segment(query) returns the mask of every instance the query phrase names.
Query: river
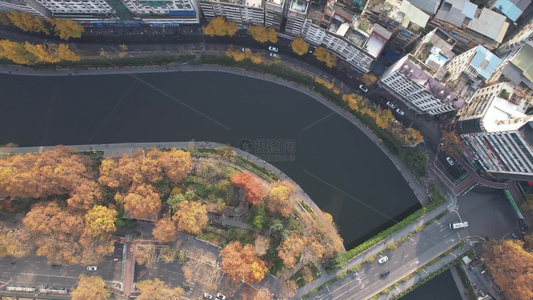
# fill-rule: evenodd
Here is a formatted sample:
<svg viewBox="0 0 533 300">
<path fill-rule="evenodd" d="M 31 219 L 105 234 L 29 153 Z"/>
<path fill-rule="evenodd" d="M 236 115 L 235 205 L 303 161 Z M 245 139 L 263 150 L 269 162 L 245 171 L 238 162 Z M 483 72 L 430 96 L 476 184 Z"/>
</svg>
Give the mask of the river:
<svg viewBox="0 0 533 300">
<path fill-rule="evenodd" d="M 272 83 L 232 74 L 215 72 L 188 72 L 155 74 L 58 77 L 36 77 L 0 75 L 0 144 L 12 142 L 21 146 L 173 141 L 212 141 L 252 147 L 252 153 L 263 156 L 297 182 L 319 206 L 333 216 L 348 249 L 389 226 L 420 207 L 415 195 L 399 172 L 385 154 L 352 124 L 313 99 L 295 90 Z"/>
</svg>

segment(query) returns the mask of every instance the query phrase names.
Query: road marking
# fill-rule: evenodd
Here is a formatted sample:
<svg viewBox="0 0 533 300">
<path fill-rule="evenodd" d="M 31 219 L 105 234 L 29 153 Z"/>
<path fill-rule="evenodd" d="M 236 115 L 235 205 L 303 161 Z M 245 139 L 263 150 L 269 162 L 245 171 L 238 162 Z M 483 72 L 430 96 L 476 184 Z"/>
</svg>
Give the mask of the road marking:
<svg viewBox="0 0 533 300">
<path fill-rule="evenodd" d="M 450 242 L 454 242 L 455 240 L 456 239 L 452 239 L 448 240 L 444 243 L 446 244 Z"/>
<path fill-rule="evenodd" d="M 395 261 L 394 264 L 396 264 L 400 261 Z"/>
<path fill-rule="evenodd" d="M 409 255 L 406 255 L 402 258 L 406 258 L 410 256 Z"/>
<path fill-rule="evenodd" d="M 50 277 L 65 278 L 77 278 L 79 277 L 67 276 L 52 275 L 46 274 L 41 274 L 25 273 L 18 273 L 16 274 L 21 275 L 38 276 Z"/>
<path fill-rule="evenodd" d="M 442 228 L 442 229 L 438 231 L 441 232 L 445 230 L 447 228 Z"/>
<path fill-rule="evenodd" d="M 415 261 L 409 264 L 411 265 L 419 263 L 419 261 L 417 260 Z"/>
<path fill-rule="evenodd" d="M 409 240 L 413 241 L 415 240 L 410 237 L 408 237 Z"/>
</svg>

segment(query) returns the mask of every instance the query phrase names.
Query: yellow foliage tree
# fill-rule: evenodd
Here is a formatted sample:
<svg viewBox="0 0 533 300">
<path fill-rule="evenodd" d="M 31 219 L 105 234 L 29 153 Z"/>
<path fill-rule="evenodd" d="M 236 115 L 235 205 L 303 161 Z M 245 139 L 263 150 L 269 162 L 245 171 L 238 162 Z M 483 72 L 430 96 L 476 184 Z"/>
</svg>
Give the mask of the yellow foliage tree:
<svg viewBox="0 0 533 300">
<path fill-rule="evenodd" d="M 224 17 L 217 17 L 212 19 L 207 26 L 203 27 L 203 31 L 205 35 L 212 36 L 234 36 L 238 30 L 238 28 L 235 22 L 226 20 Z"/>
<path fill-rule="evenodd" d="M 71 19 L 65 19 L 53 18 L 49 20 L 50 24 L 54 27 L 54 31 L 57 36 L 64 40 L 68 40 L 71 38 L 77 38 L 81 37 L 81 36 L 84 31 L 84 27 L 80 24 L 76 22 Z"/>
<path fill-rule="evenodd" d="M 367 73 L 365 73 L 361 78 L 361 79 L 365 85 L 369 86 L 376 82 L 377 80 L 377 76 L 373 74 Z"/>
<path fill-rule="evenodd" d="M 267 207 L 270 211 L 279 213 L 285 217 L 289 216 L 293 209 L 293 205 L 289 199 L 292 194 L 293 190 L 292 185 L 286 180 L 282 182 L 274 183 L 271 187 L 267 195 Z"/>
<path fill-rule="evenodd" d="M 244 53 L 240 51 L 233 49 L 233 47 L 231 47 L 226 51 L 226 55 L 231 58 L 232 58 L 236 61 L 242 61 L 246 58 Z"/>
<path fill-rule="evenodd" d="M 65 44 L 59 44 L 58 49 L 58 56 L 61 60 L 72 61 L 80 61 L 80 56 L 78 55 L 70 49 L 69 50 L 69 46 Z"/>
<path fill-rule="evenodd" d="M 7 26 L 12 25 L 12 24 L 8 15 L 6 12 L 0 12 L 0 25 Z"/>
<path fill-rule="evenodd" d="M 141 281 L 136 283 L 136 288 L 140 291 L 140 295 L 136 298 L 139 300 L 176 300 L 180 298 L 184 291 L 181 287 L 171 288 L 162 281 L 157 278 L 153 280 L 149 280 Z"/>
<path fill-rule="evenodd" d="M 109 298 L 110 294 L 106 288 L 105 283 L 101 277 L 97 276 L 86 276 L 82 274 L 79 277 L 78 285 L 72 292 L 72 300 L 85 300 L 89 299 L 96 300 L 104 300 Z"/>
<path fill-rule="evenodd" d="M 278 39 L 275 29 L 267 27 L 261 25 L 255 26 L 251 25 L 248 30 L 248 32 L 252 37 L 255 40 L 261 43 L 265 43 L 265 42 L 269 41 L 272 43 L 277 43 Z"/>
<path fill-rule="evenodd" d="M 53 44 L 45 45 L 37 44 L 39 45 L 34 45 L 27 42 L 24 45 L 27 51 L 35 56 L 39 62 L 56 63 L 62 60 L 58 56 L 58 49 L 57 45 Z"/>
<path fill-rule="evenodd" d="M 159 220 L 155 223 L 155 227 L 152 232 L 154 238 L 160 241 L 164 242 L 168 242 L 172 241 L 176 238 L 177 230 L 176 223 L 167 215 L 164 216 Z"/>
<path fill-rule="evenodd" d="M 90 209 L 84 217 L 85 223 L 84 234 L 92 238 L 108 238 L 110 234 L 114 233 L 116 230 L 115 223 L 117 219 L 117 211 L 114 209 L 99 205 L 97 205 Z"/>
<path fill-rule="evenodd" d="M 335 66 L 336 66 L 336 55 L 329 52 L 326 48 L 322 47 L 318 47 L 315 49 L 314 56 L 320 61 L 325 62 L 328 67 L 331 68 Z"/>
<path fill-rule="evenodd" d="M 26 32 L 33 32 L 35 33 L 42 32 L 46 34 L 50 34 L 44 23 L 41 19 L 30 15 L 30 14 L 24 12 L 20 12 L 13 10 L 8 13 L 8 17 L 13 25 Z"/>
<path fill-rule="evenodd" d="M 299 36 L 291 42 L 291 45 L 292 49 L 296 54 L 301 55 L 305 54 L 309 50 L 309 46 L 302 37 Z"/>
<path fill-rule="evenodd" d="M 0 40 L 0 57 L 8 59 L 18 64 L 25 64 L 27 65 L 35 63 L 36 59 L 34 55 L 27 51 L 24 44 L 11 41 L 7 40 Z"/>
<path fill-rule="evenodd" d="M 257 64 L 261 64 L 263 61 L 262 56 L 259 54 L 255 54 L 253 55 L 252 55 L 250 59 L 253 63 Z"/>
<path fill-rule="evenodd" d="M 390 126 L 394 119 L 394 117 L 390 109 L 378 109 L 374 116 L 376 123 L 379 127 L 383 129 L 387 129 Z"/>
<path fill-rule="evenodd" d="M 172 219 L 177 221 L 177 226 L 178 230 L 192 234 L 198 234 L 207 227 L 208 219 L 207 213 L 206 206 L 198 202 L 183 201 L 177 204 L 177 210 Z"/>
</svg>

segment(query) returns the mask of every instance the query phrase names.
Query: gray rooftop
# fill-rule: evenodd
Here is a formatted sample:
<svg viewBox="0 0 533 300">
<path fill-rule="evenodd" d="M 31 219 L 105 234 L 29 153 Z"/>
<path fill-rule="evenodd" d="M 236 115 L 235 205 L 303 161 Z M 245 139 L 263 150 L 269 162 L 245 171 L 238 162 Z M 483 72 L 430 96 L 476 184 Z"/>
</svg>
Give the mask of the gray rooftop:
<svg viewBox="0 0 533 300">
<path fill-rule="evenodd" d="M 431 14 L 435 14 L 437 12 L 439 5 L 440 7 L 441 0 L 409 0 L 409 2 L 413 5 L 426 12 Z"/>
</svg>

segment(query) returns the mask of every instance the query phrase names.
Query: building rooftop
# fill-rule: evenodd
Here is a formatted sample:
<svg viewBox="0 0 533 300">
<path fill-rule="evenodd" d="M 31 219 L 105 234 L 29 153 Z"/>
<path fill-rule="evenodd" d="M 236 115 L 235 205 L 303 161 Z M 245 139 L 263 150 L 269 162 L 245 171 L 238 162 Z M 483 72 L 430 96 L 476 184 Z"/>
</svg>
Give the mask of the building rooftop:
<svg viewBox="0 0 533 300">
<path fill-rule="evenodd" d="M 476 5 L 466 0 L 445 0 L 441 8 L 438 12 L 435 17 L 440 20 L 447 22 L 457 27 L 462 27 L 466 19 L 473 20 L 477 9 Z"/>
<path fill-rule="evenodd" d="M 202 0 L 200 1 L 217 2 L 222 2 L 226 3 L 242 5 L 250 7 L 262 7 L 262 0 Z"/>
<path fill-rule="evenodd" d="M 407 1 L 403 1 L 401 7 L 400 6 L 400 11 L 405 15 L 402 23 L 406 25 L 409 25 L 405 23 L 411 22 L 416 24 L 421 27 L 425 28 L 430 18 L 428 14 L 424 12 Z"/>
<path fill-rule="evenodd" d="M 356 45 L 360 47 L 366 42 L 369 37 L 361 32 L 357 30 L 352 27 L 349 27 L 348 30 L 344 36 L 345 38 Z"/>
<path fill-rule="evenodd" d="M 533 145 L 533 121 L 530 121 L 519 129 L 519 132 L 521 135 L 529 145 L 531 148 Z"/>
<path fill-rule="evenodd" d="M 479 74 L 481 76 L 486 80 L 488 80 L 497 66 L 498 66 L 500 62 L 500 58 L 495 55 L 480 45 L 476 47 L 476 52 L 474 56 L 470 62 L 470 64 Z"/>
<path fill-rule="evenodd" d="M 309 0 L 292 0 L 289 7 L 290 10 L 302 13 L 304 13 L 306 12 L 309 5 Z"/>
<path fill-rule="evenodd" d="M 348 22 L 352 22 L 355 19 L 356 15 L 356 14 L 348 10 L 344 7 L 336 3 L 335 4 L 333 7 L 334 11 L 335 11 L 335 15 L 340 17 L 346 21 Z"/>
<path fill-rule="evenodd" d="M 440 6 L 441 0 L 409 0 L 410 3 L 414 6 L 420 9 L 425 12 L 432 14 L 436 13 L 439 6 Z"/>
<path fill-rule="evenodd" d="M 506 22 L 506 17 L 498 13 L 492 11 L 484 7 L 478 17 L 473 19 L 468 25 L 468 28 L 472 30 L 490 38 L 499 43 L 501 43 L 506 32 L 510 24 Z"/>
<path fill-rule="evenodd" d="M 266 2 L 273 4 L 279 5 L 281 6 L 284 2 L 284 0 L 266 0 Z"/>
<path fill-rule="evenodd" d="M 380 54 L 386 44 L 388 40 L 374 33 L 372 33 L 365 46 L 367 52 L 371 55 L 376 58 L 379 57 Z"/>
<path fill-rule="evenodd" d="M 522 72 L 522 75 L 528 79 L 528 80 L 533 82 L 533 47 L 529 44 L 525 44 L 519 54 L 512 60 L 512 64 L 519 68 Z"/>
<path fill-rule="evenodd" d="M 494 4 L 494 8 L 500 11 L 504 14 L 510 19 L 514 22 L 520 17 L 527 7 L 531 4 L 531 0 L 499 0 Z"/>
</svg>

